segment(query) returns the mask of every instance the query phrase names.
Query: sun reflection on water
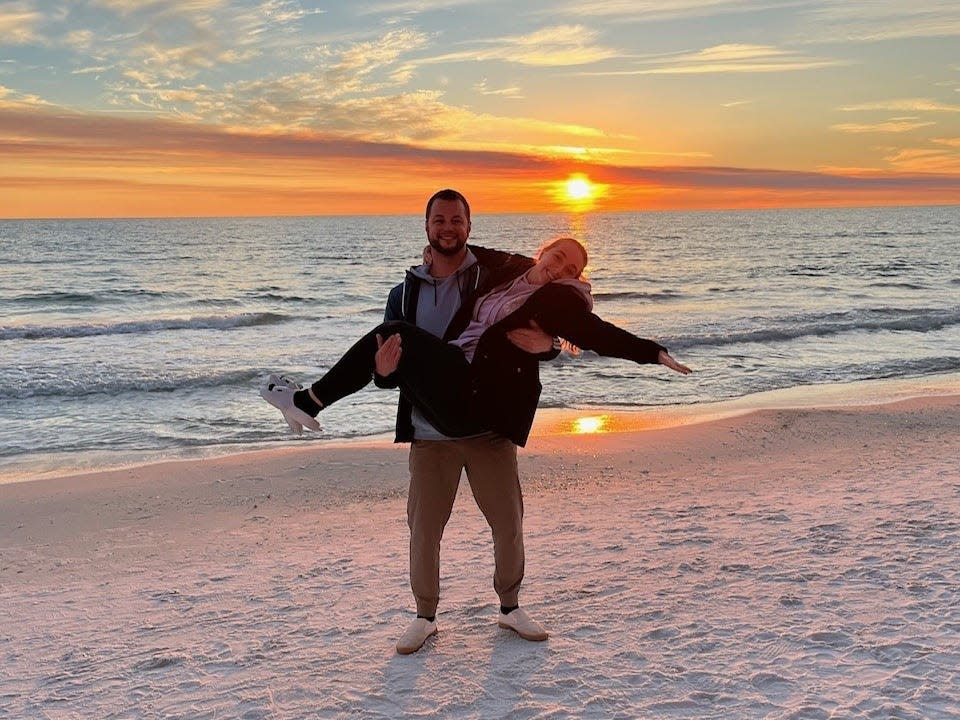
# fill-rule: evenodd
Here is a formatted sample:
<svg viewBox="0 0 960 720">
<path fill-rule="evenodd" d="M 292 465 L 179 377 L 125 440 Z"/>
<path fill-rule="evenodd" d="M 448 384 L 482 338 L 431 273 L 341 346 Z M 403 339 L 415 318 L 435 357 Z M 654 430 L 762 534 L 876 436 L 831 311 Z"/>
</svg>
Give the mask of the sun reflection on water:
<svg viewBox="0 0 960 720">
<path fill-rule="evenodd" d="M 572 432 L 576 434 L 585 434 L 605 432 L 608 423 L 610 419 L 610 415 L 601 415 L 599 416 L 587 416 L 574 419 L 572 423 Z"/>
</svg>

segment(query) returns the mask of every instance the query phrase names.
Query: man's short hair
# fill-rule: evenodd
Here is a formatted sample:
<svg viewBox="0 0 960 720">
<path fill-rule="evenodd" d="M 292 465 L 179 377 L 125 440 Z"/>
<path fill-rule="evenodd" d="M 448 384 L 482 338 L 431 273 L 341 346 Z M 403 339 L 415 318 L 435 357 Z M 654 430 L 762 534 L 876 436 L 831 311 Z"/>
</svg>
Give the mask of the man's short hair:
<svg viewBox="0 0 960 720">
<path fill-rule="evenodd" d="M 425 213 L 425 219 L 429 220 L 432 204 L 437 200 L 455 201 L 458 200 L 462 203 L 466 213 L 466 219 L 470 221 L 470 207 L 468 202 L 462 194 L 455 190 L 447 188 L 436 192 L 427 202 Z"/>
</svg>

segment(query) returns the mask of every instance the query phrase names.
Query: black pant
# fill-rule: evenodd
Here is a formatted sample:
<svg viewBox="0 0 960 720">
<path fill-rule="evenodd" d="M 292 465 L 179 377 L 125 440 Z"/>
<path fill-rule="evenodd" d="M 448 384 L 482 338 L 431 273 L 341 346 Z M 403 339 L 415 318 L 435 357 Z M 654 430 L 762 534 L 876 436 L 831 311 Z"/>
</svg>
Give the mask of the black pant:
<svg viewBox="0 0 960 720">
<path fill-rule="evenodd" d="M 312 385 L 313 393 L 325 407 L 365 387 L 373 378 L 378 333 L 385 341 L 390 335 L 401 334 L 401 357 L 397 371 L 400 390 L 422 412 L 424 416 L 437 430 L 450 437 L 463 437 L 484 432 L 477 417 L 477 402 L 472 392 L 471 369 L 461 349 L 409 323 L 395 321 L 383 323 L 355 343 L 325 375 Z"/>
</svg>

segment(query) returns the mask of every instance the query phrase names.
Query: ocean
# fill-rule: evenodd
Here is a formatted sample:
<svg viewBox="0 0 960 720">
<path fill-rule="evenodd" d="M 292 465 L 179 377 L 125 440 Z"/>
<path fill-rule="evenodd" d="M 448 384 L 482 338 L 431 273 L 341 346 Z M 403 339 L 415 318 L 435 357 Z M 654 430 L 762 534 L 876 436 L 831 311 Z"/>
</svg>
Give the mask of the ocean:
<svg viewBox="0 0 960 720">
<path fill-rule="evenodd" d="M 294 441 L 277 413 L 256 395 L 267 373 L 279 370 L 302 381 L 313 381 L 360 335 L 381 321 L 387 292 L 419 258 L 425 240 L 421 216 L 0 221 L 0 479 L 14 480 L 60 469 L 92 469 L 139 460 L 178 458 L 295 442 L 322 442 L 392 434 L 396 394 L 371 387 L 323 412 L 324 433 Z M 592 257 L 588 270 L 599 315 L 643 337 L 656 339 L 696 372 L 690 376 L 586 353 L 543 365 L 541 407 L 590 409 L 600 407 L 644 408 L 704 405 L 781 389 L 853 383 L 867 379 L 944 377 L 951 383 L 960 369 L 960 206 L 935 207 L 516 215 L 475 215 L 471 243 L 532 254 L 542 240 L 562 233 L 584 238 Z"/>
</svg>

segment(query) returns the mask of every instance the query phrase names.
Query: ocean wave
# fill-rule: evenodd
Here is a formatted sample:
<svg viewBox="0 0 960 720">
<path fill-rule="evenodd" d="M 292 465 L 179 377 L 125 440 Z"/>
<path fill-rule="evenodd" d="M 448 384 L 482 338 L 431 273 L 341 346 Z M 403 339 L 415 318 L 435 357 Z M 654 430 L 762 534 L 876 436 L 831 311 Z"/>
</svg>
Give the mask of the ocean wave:
<svg viewBox="0 0 960 720">
<path fill-rule="evenodd" d="M 620 300 L 629 299 L 653 301 L 662 300 L 673 300 L 682 298 L 684 294 L 678 291 L 667 290 L 660 292 L 622 291 L 600 292 L 594 292 L 593 297 L 597 300 Z"/>
<path fill-rule="evenodd" d="M 953 372 L 960 370 L 960 356 L 944 356 L 939 357 L 881 363 L 872 365 L 868 364 L 862 364 L 857 367 L 862 371 L 864 379 L 881 379 L 901 377 L 923 376 L 942 373 Z"/>
<path fill-rule="evenodd" d="M 0 326 L 0 340 L 23 340 L 70 338 L 123 334 L 140 334 L 160 331 L 181 330 L 226 330 L 242 327 L 279 324 L 294 319 L 290 316 L 275 313 L 263 312 L 251 313 L 227 315 L 197 316 L 182 318 L 164 318 L 106 323 L 86 323 L 62 325 L 44 325 Z"/>
<path fill-rule="evenodd" d="M 120 377 L 109 375 L 52 376 L 20 378 L 14 375 L 5 378 L 0 385 L 0 399 L 24 399 L 34 397 L 69 397 L 76 398 L 101 394 L 123 395 L 130 393 L 163 393 L 210 388 L 231 387 L 250 388 L 266 375 L 265 371 L 249 369 L 193 375 L 169 373 L 145 377 Z"/>
<path fill-rule="evenodd" d="M 869 284 L 870 287 L 893 288 L 915 290 L 923 290 L 927 289 L 925 285 L 908 282 L 874 282 Z"/>
<path fill-rule="evenodd" d="M 142 300 L 146 298 L 160 298 L 183 297 L 184 293 L 176 293 L 139 289 L 113 289 L 94 292 L 51 291 L 47 292 L 26 293 L 5 298 L 2 302 L 14 305 L 60 305 L 71 306 L 81 304 L 87 304 L 94 305 L 98 304 L 126 302 L 130 300 Z"/>
<path fill-rule="evenodd" d="M 957 372 L 960 368 L 960 356 L 945 355 L 932 357 L 911 359 L 895 359 L 827 365 L 798 369 L 775 375 L 763 375 L 743 385 L 734 396 L 740 396 L 772 390 L 840 382 L 846 383 L 868 380 L 920 377 Z"/>
<path fill-rule="evenodd" d="M 861 331 L 894 331 L 931 332 L 960 324 L 960 308 L 948 309 L 931 309 L 904 310 L 896 309 L 875 309 L 826 314 L 812 317 L 768 319 L 762 319 L 757 322 L 767 327 L 751 331 L 738 331 L 696 336 L 679 336 L 670 341 L 671 346 L 687 348 L 697 346 L 723 346 L 747 343 L 767 343 L 788 341 L 806 337 L 821 337 Z"/>
<path fill-rule="evenodd" d="M 262 300 L 285 303 L 306 303 L 315 301 L 315 298 L 309 298 L 304 296 L 293 294 L 293 295 L 276 292 L 258 292 L 254 291 L 245 293 L 245 297 L 256 300 Z"/>
</svg>

